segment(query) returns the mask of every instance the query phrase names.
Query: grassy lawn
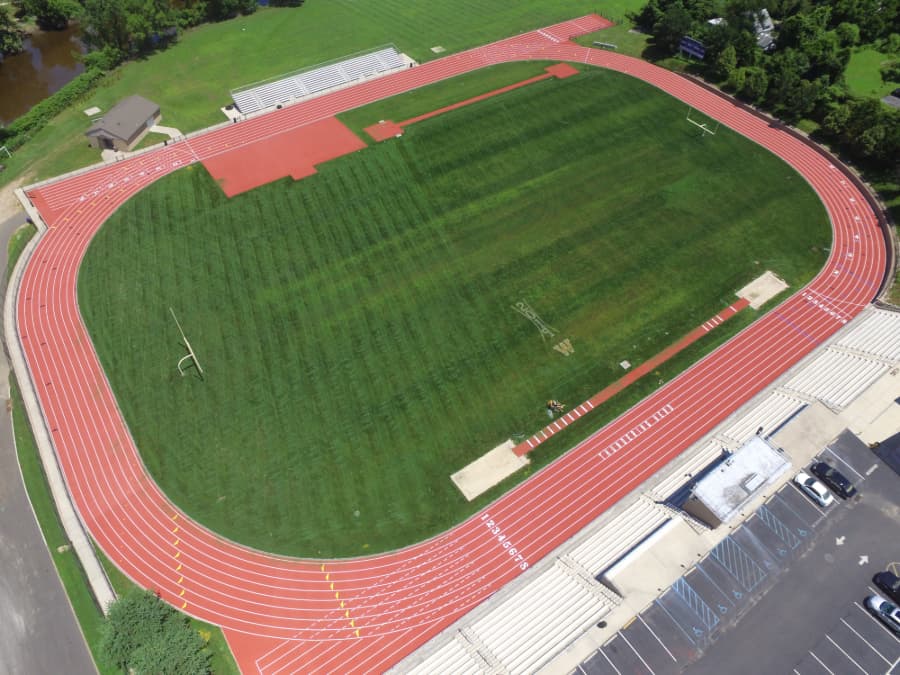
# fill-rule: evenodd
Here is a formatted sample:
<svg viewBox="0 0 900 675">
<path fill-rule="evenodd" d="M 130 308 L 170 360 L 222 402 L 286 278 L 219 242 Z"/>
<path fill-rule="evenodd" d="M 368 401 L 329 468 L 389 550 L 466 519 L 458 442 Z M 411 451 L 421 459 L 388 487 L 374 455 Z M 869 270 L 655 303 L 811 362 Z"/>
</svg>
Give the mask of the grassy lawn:
<svg viewBox="0 0 900 675">
<path fill-rule="evenodd" d="M 648 46 L 649 35 L 632 31 L 633 27 L 627 20 L 625 22 L 597 32 L 581 36 L 574 41 L 581 45 L 590 46 L 596 41 L 612 44 L 616 45 L 616 52 L 640 58 Z"/>
<path fill-rule="evenodd" d="M 875 97 L 880 98 L 886 96 L 895 88 L 900 87 L 900 82 L 883 82 L 880 73 L 880 68 L 884 63 L 898 59 L 897 55 L 893 57 L 870 48 L 853 52 L 845 72 L 845 79 L 852 94 L 862 97 Z"/>
<path fill-rule="evenodd" d="M 726 129 L 702 142 L 684 122 L 683 106 L 641 82 L 609 72 L 593 70 L 565 80 L 549 80 L 412 126 L 401 140 L 380 144 L 320 167 L 320 174 L 299 182 L 281 181 L 228 200 L 199 165 L 168 176 L 121 207 L 92 243 L 79 277 L 79 304 L 149 470 L 177 504 L 209 527 L 248 545 L 291 555 L 353 555 L 402 546 L 443 530 L 508 489 L 509 482 L 469 505 L 454 488 L 448 475 L 509 437 L 520 438 L 547 424 L 543 403 L 549 398 L 578 403 L 621 375 L 620 360 L 640 363 L 729 303 L 736 288 L 770 268 L 798 287 L 821 267 L 831 238 L 824 210 L 804 181 L 783 163 Z M 511 306 L 524 299 L 576 349 L 565 359 Z M 203 366 L 206 378 L 179 377 L 174 364 L 184 354 L 167 308 L 173 305 Z M 577 440 L 575 432 L 537 455 L 545 462 Z M 387 107 L 371 116 L 401 119 Z"/>
<path fill-rule="evenodd" d="M 527 61 L 488 67 L 424 87 L 341 114 L 338 118 L 368 143 L 373 143 L 371 137 L 364 133 L 363 129 L 384 119 L 400 122 L 438 109 L 544 73 L 544 69 L 556 62 L 544 61 Z"/>
<path fill-rule="evenodd" d="M 59 116 L 15 154 L 0 177 L 0 186 L 30 168 L 39 180 L 100 161 L 98 150 L 89 148 L 84 134 L 91 120 L 80 111 L 95 105 L 106 111 L 125 95 L 140 94 L 160 104 L 165 125 L 189 132 L 226 120 L 218 108 L 230 102 L 232 88 L 391 42 L 417 60 L 424 61 L 439 57 L 429 49 L 439 44 L 452 53 L 594 11 L 595 5 L 583 0 L 462 0 L 309 0 L 299 9 L 261 9 L 251 16 L 215 24 L 206 24 L 184 34 L 179 44 L 150 58 L 125 65 L 114 73 L 85 100 Z M 634 0 L 609 3 L 609 11 L 623 11 L 635 4 Z"/>
</svg>

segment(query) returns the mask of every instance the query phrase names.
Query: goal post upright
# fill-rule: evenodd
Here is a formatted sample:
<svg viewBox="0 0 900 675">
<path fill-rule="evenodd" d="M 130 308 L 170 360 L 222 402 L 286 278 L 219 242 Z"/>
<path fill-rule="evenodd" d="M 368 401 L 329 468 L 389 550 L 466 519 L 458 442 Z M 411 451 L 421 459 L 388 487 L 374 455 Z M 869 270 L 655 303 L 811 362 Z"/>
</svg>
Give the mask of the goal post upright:
<svg viewBox="0 0 900 675">
<path fill-rule="evenodd" d="M 701 130 L 701 138 L 707 134 L 715 136 L 719 128 L 720 122 L 716 121 L 715 129 L 710 129 L 707 122 L 700 122 L 691 118 L 692 107 L 688 107 L 686 119 L 689 123 L 695 126 Z"/>
<path fill-rule="evenodd" d="M 182 364 L 188 360 L 192 360 L 196 368 L 201 377 L 203 376 L 203 371 L 198 359 L 183 330 L 172 307 L 170 307 L 170 312 L 178 328 L 184 344 L 188 351 L 188 354 L 182 357 L 177 363 L 178 370 L 182 377 L 186 376 Z"/>
</svg>

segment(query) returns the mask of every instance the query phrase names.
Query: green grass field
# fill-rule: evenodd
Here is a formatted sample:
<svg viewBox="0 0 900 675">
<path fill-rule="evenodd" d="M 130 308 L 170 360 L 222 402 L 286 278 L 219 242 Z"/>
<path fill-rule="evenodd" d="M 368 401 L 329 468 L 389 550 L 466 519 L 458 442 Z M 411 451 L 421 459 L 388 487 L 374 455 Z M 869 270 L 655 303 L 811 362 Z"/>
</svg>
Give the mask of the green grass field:
<svg viewBox="0 0 900 675">
<path fill-rule="evenodd" d="M 900 57 L 887 55 L 872 49 L 863 49 L 852 53 L 845 72 L 845 79 L 850 90 L 854 95 L 864 97 L 874 96 L 880 98 L 886 96 L 894 89 L 900 86 L 900 82 L 884 82 L 881 77 L 880 68 L 883 64 Z"/>
<path fill-rule="evenodd" d="M 517 476 L 469 505 L 452 485 L 448 475 L 509 437 L 519 439 L 547 423 L 543 402 L 552 397 L 574 405 L 621 376 L 620 360 L 640 363 L 734 300 L 733 291 L 768 268 L 798 287 L 823 265 L 831 236 L 823 208 L 803 180 L 786 165 L 726 129 L 702 140 L 685 121 L 685 107 L 645 84 L 597 69 L 563 81 L 549 80 L 410 127 L 402 140 L 380 144 L 322 166 L 318 175 L 300 182 L 280 181 L 228 200 L 200 166 L 173 173 L 124 205 L 102 229 L 88 252 L 79 280 L 79 303 L 148 468 L 172 499 L 194 517 L 229 538 L 267 550 L 300 555 L 354 555 L 406 545 L 447 528 L 528 474 Z M 646 383 L 537 453 L 535 466 L 543 465 L 652 383 Z M 524 299 L 576 349 L 564 358 L 511 305 Z M 207 375 L 180 378 L 174 364 L 184 353 L 167 307 L 174 306 Z M 380 105 L 371 119 L 403 117 Z M 401 96 L 397 110 L 416 110 Z M 494 83 L 500 75 L 495 70 L 482 75 Z"/>
</svg>

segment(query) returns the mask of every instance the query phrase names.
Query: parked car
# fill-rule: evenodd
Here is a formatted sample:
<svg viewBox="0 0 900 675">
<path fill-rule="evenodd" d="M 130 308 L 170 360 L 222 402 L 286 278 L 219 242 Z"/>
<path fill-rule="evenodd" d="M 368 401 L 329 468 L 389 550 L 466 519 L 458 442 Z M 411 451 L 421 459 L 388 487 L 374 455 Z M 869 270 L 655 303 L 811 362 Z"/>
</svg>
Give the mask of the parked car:
<svg viewBox="0 0 900 675">
<path fill-rule="evenodd" d="M 839 496 L 845 499 L 851 498 L 857 494 L 857 490 L 853 484 L 841 473 L 836 469 L 827 463 L 819 461 L 812 465 L 811 472 L 820 479 L 833 491 Z"/>
<path fill-rule="evenodd" d="M 881 571 L 873 577 L 873 581 L 877 587 L 881 590 L 893 601 L 900 603 L 900 579 L 894 574 L 887 571 Z"/>
<path fill-rule="evenodd" d="M 835 501 L 834 497 L 826 487 L 821 482 L 802 471 L 797 474 L 793 480 L 797 486 L 822 508 L 832 505 Z"/>
<path fill-rule="evenodd" d="M 900 635 L 900 608 L 878 595 L 873 595 L 866 598 L 865 604 L 874 615 L 892 631 Z"/>
</svg>

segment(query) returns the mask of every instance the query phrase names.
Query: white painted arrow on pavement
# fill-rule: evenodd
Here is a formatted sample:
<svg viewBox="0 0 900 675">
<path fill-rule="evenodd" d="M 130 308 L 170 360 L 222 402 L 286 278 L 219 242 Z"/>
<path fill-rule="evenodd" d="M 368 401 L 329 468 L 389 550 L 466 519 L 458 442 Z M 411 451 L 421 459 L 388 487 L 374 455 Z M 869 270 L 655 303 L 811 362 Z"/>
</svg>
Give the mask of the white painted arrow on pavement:
<svg viewBox="0 0 900 675">
<path fill-rule="evenodd" d="M 859 563 L 857 563 L 861 566 L 866 564 L 870 561 L 867 555 L 861 555 L 859 559 Z"/>
<path fill-rule="evenodd" d="M 845 536 L 840 536 L 835 539 L 835 543 L 837 546 L 841 546 L 844 544 L 845 540 Z"/>
</svg>

